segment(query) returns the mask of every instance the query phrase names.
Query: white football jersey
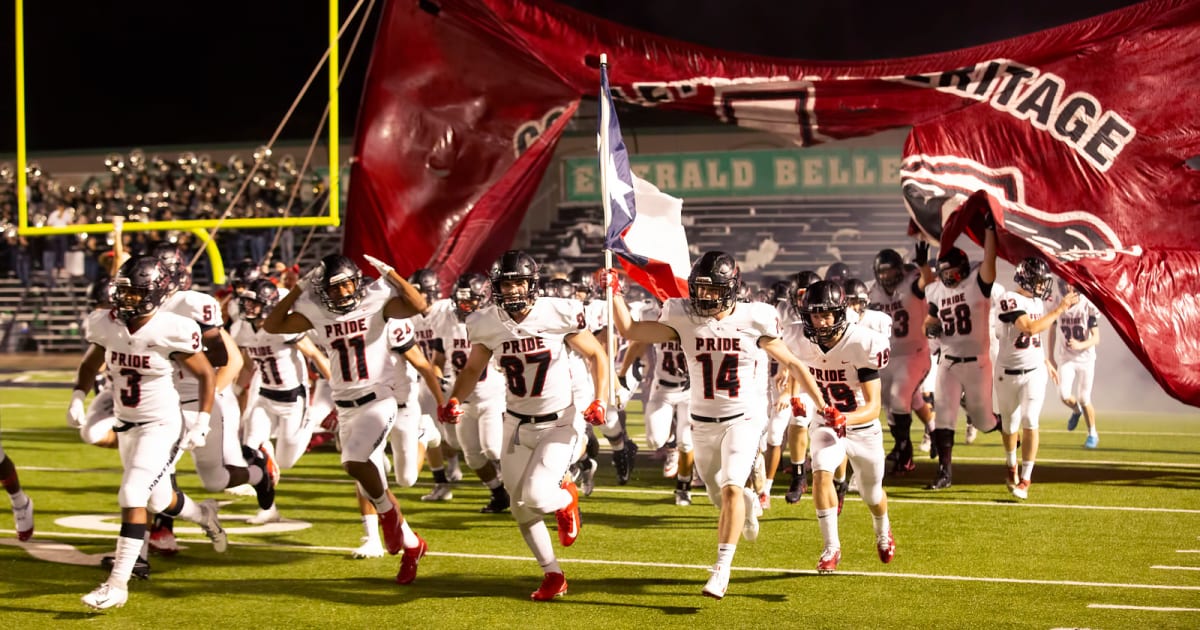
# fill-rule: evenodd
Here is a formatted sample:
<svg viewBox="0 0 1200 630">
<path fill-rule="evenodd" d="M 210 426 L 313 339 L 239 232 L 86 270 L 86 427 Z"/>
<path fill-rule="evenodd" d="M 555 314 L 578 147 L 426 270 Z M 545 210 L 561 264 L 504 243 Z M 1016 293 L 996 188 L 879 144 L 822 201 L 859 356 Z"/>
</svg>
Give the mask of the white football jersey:
<svg viewBox="0 0 1200 630">
<path fill-rule="evenodd" d="M 537 299 L 523 321 L 519 324 L 495 304 L 471 314 L 466 323 L 471 342 L 482 344 L 492 352 L 494 359 L 503 371 L 507 387 L 507 407 L 510 411 L 533 416 L 559 412 L 572 405 L 572 383 L 565 342 L 566 336 L 586 329 L 587 322 L 580 302 L 560 298 L 542 297 Z"/>
<path fill-rule="evenodd" d="M 1015 326 L 1015 321 L 1023 314 L 1034 320 L 1044 317 L 1045 309 L 1043 299 L 1036 297 L 1028 297 L 1016 291 L 1007 291 L 1000 297 L 998 319 L 999 350 L 996 361 L 996 369 L 1006 369 L 1021 370 L 1035 368 L 1045 364 L 1045 355 L 1040 334 L 1031 335 L 1022 332 Z"/>
<path fill-rule="evenodd" d="M 819 345 L 806 338 L 800 325 L 790 326 L 786 332 L 785 341 L 794 354 L 807 366 L 823 393 L 826 403 L 843 412 L 851 412 L 866 404 L 862 392 L 860 370 L 877 372 L 888 366 L 890 351 L 889 339 L 883 335 L 858 324 L 850 323 L 837 343 L 827 351 L 822 350 Z"/>
<path fill-rule="evenodd" d="M 453 302 L 449 299 L 439 299 L 431 303 L 428 314 L 417 314 L 411 318 L 415 331 L 416 340 L 426 358 L 432 362 L 435 350 L 442 351 L 436 331 L 439 322 L 448 317 L 454 317 L 454 309 Z"/>
<path fill-rule="evenodd" d="M 892 336 L 893 320 L 889 315 L 881 311 L 872 309 L 866 309 L 863 313 L 859 315 L 857 323 L 862 326 L 878 333 L 888 338 Z M 849 312 L 853 309 L 848 309 L 848 314 Z"/>
<path fill-rule="evenodd" d="M 888 294 L 877 282 L 869 291 L 869 302 L 873 309 L 878 309 L 892 318 L 892 331 L 890 335 L 891 347 L 894 356 L 912 356 L 922 353 L 929 353 L 928 340 L 924 333 L 923 322 L 928 309 L 924 292 L 918 289 L 917 284 L 920 272 L 915 270 L 905 275 L 893 294 Z"/>
<path fill-rule="evenodd" d="M 925 287 L 929 314 L 942 322 L 942 332 L 940 342 L 943 355 L 959 357 L 976 357 L 989 352 L 991 305 L 990 295 L 984 295 L 979 283 L 978 266 L 953 288 L 948 288 L 939 281 Z"/>
<path fill-rule="evenodd" d="M 656 344 L 656 357 L 658 361 L 652 376 L 657 379 L 673 385 L 677 386 L 689 380 L 687 359 L 680 341 L 670 341 L 663 343 Z M 658 321 L 663 309 L 657 304 L 648 304 L 640 313 L 641 321 Z"/>
<path fill-rule="evenodd" d="M 331 376 L 330 385 L 335 400 L 355 400 L 379 388 L 386 388 L 388 396 L 392 393 L 390 374 L 392 367 L 387 339 L 387 321 L 382 312 L 386 304 L 395 295 L 389 285 L 379 279 L 369 283 L 357 308 L 345 314 L 334 313 L 327 309 L 314 292 L 306 292 L 294 305 L 295 312 L 304 315 L 313 326 L 311 335 L 315 342 L 324 349 L 330 360 Z"/>
<path fill-rule="evenodd" d="M 456 379 L 459 371 L 465 367 L 472 350 L 472 344 L 466 323 L 460 320 L 456 314 L 451 312 L 449 317 L 443 318 L 436 323 L 435 333 L 442 342 L 446 358 L 445 374 L 452 379 Z M 474 390 L 467 400 L 472 402 L 498 400 L 504 397 L 504 379 L 494 357 L 482 372 Z"/>
<path fill-rule="evenodd" d="M 1081 351 L 1073 350 L 1066 345 L 1068 341 L 1072 339 L 1082 342 L 1088 340 L 1091 329 L 1098 327 L 1101 314 L 1096 306 L 1085 297 L 1080 294 L 1079 302 L 1070 308 L 1061 315 L 1056 323 L 1059 333 L 1056 337 L 1056 345 L 1054 349 L 1056 360 L 1061 363 L 1073 361 L 1087 362 L 1096 360 L 1096 351 L 1094 346 Z"/>
<path fill-rule="evenodd" d="M 392 373 L 394 395 L 397 402 L 407 402 L 412 389 L 420 378 L 420 374 L 402 355 L 416 343 L 416 330 L 411 317 L 402 319 L 386 319 L 386 327 L 390 359 L 393 364 Z"/>
<path fill-rule="evenodd" d="M 778 313 L 773 306 L 761 303 L 737 303 L 732 313 L 720 320 L 709 317 L 702 318 L 692 315 L 688 298 L 672 298 L 665 301 L 659 321 L 675 330 L 687 359 L 687 368 L 692 381 L 691 388 L 690 410 L 695 415 L 720 418 L 743 414 L 757 419 L 767 410 L 762 406 L 763 384 L 757 372 L 764 353 L 758 343 L 763 336 L 772 339 L 781 337 Z"/>
<path fill-rule="evenodd" d="M 303 333 L 295 334 L 277 334 L 269 333 L 262 329 L 256 329 L 252 323 L 243 319 L 235 319 L 230 328 L 230 333 L 237 345 L 247 353 L 254 362 L 260 377 L 260 385 L 263 389 L 285 391 L 294 389 L 307 382 L 307 370 L 303 356 L 294 344 L 304 337 Z"/>
<path fill-rule="evenodd" d="M 202 332 L 215 327 L 220 327 L 223 323 L 220 305 L 216 299 L 208 294 L 190 290 L 180 290 L 168 297 L 160 308 L 160 311 L 171 313 L 193 320 L 199 325 Z M 198 399 L 198 380 L 180 366 L 176 371 L 176 384 L 181 400 L 188 401 Z"/>
<path fill-rule="evenodd" d="M 123 321 L 116 318 L 114 310 L 98 310 L 88 314 L 87 341 L 105 347 L 105 360 L 112 390 L 116 417 L 124 422 L 141 423 L 159 419 L 167 414 L 179 412 L 181 398 L 175 383 L 176 364 L 170 357 L 174 352 L 189 355 L 202 351 L 200 326 L 193 320 L 161 310 L 153 315 L 147 323 L 131 335 Z"/>
</svg>

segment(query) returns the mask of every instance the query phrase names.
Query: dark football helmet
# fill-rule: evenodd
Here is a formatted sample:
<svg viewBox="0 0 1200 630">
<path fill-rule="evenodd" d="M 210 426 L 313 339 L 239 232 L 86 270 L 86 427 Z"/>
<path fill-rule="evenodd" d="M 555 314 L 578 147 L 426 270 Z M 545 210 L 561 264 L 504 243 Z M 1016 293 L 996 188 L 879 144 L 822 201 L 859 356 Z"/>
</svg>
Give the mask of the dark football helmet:
<svg viewBox="0 0 1200 630">
<path fill-rule="evenodd" d="M 899 286 L 906 272 L 903 257 L 893 249 L 884 249 L 877 253 L 873 265 L 874 276 L 877 284 L 885 291 L 890 294 Z"/>
<path fill-rule="evenodd" d="M 103 308 L 112 308 L 111 278 L 106 276 L 100 276 L 89 287 L 86 295 L 89 308 L 93 310 Z"/>
<path fill-rule="evenodd" d="M 629 304 L 634 304 L 651 300 L 651 294 L 644 288 L 634 283 L 625 290 L 624 297 L 628 305 Z"/>
<path fill-rule="evenodd" d="M 770 290 L 772 303 L 786 303 L 795 292 L 798 285 L 796 277 L 792 276 L 784 280 L 780 280 L 773 283 Z"/>
<path fill-rule="evenodd" d="M 854 278 L 850 278 L 844 282 L 843 287 L 847 306 L 852 308 L 861 313 L 865 310 L 869 301 L 868 291 L 865 283 L 858 279 Z"/>
<path fill-rule="evenodd" d="M 151 244 L 147 254 L 155 257 L 162 263 L 170 281 L 169 294 L 181 289 L 185 289 L 190 286 L 190 275 L 187 270 L 181 253 L 176 245 L 168 241 L 158 241 Z"/>
<path fill-rule="evenodd" d="M 431 269 L 425 268 L 421 268 L 416 270 L 407 280 L 411 284 L 430 302 L 434 301 L 441 298 L 440 280 L 437 274 Z"/>
<path fill-rule="evenodd" d="M 835 262 L 828 267 L 825 274 L 824 280 L 830 281 L 840 284 L 844 284 L 845 280 L 851 277 L 852 273 L 849 266 L 845 263 L 841 262 Z"/>
<path fill-rule="evenodd" d="M 144 316 L 152 315 L 170 294 L 172 283 L 168 272 L 157 256 L 150 255 L 131 257 L 119 269 L 111 284 L 111 301 L 118 317 L 127 324 Z"/>
<path fill-rule="evenodd" d="M 261 269 L 253 260 L 246 258 L 238 262 L 228 276 L 229 283 L 235 294 L 240 296 L 241 290 L 248 288 L 254 283 L 263 277 Z"/>
<path fill-rule="evenodd" d="M 948 288 L 954 288 L 970 274 L 970 262 L 965 252 L 957 247 L 952 247 L 940 253 L 937 259 L 936 272 L 942 284 Z"/>
<path fill-rule="evenodd" d="M 735 260 L 731 255 L 721 251 L 708 251 L 694 265 L 690 273 L 688 281 L 690 303 L 694 316 L 709 317 L 733 307 L 740 284 L 740 273 Z M 702 288 L 705 292 L 705 297 L 699 295 Z"/>
<path fill-rule="evenodd" d="M 810 340 L 817 343 L 828 345 L 838 338 L 847 327 L 846 312 L 847 304 L 844 290 L 839 284 L 829 281 L 821 281 L 810 286 L 805 293 L 801 307 L 804 334 Z M 818 326 L 811 321 L 813 314 L 834 313 L 833 324 Z"/>
<path fill-rule="evenodd" d="M 581 268 L 575 268 L 569 273 L 568 278 L 574 287 L 575 293 L 575 297 L 586 304 L 591 300 L 591 279 L 594 272 Z"/>
<path fill-rule="evenodd" d="M 367 289 L 360 270 L 349 258 L 336 254 L 325 256 L 321 261 L 321 273 L 319 277 L 320 285 L 316 291 L 325 307 L 332 312 L 342 314 L 351 312 L 359 305 Z"/>
<path fill-rule="evenodd" d="M 554 297 L 566 299 L 575 299 L 575 293 L 574 287 L 569 280 L 562 278 L 551 278 L 545 282 L 545 295 L 549 297 Z"/>
<path fill-rule="evenodd" d="M 806 270 L 797 273 L 793 278 L 792 282 L 794 287 L 792 291 L 789 295 L 787 301 L 794 315 L 798 316 L 802 315 L 802 303 L 808 287 L 822 280 L 814 271 Z"/>
<path fill-rule="evenodd" d="M 1017 285 L 1029 292 L 1035 297 L 1049 298 L 1054 282 L 1049 266 L 1045 261 L 1034 257 L 1029 257 L 1022 260 L 1015 268 L 1014 279 Z"/>
<path fill-rule="evenodd" d="M 265 318 L 278 303 L 280 299 L 278 287 L 268 279 L 260 278 L 238 290 L 238 297 L 241 317 L 249 321 L 256 321 Z"/>
<path fill-rule="evenodd" d="M 739 286 L 736 298 L 739 303 L 748 303 L 753 302 L 758 291 L 757 287 L 750 283 L 743 283 Z"/>
<path fill-rule="evenodd" d="M 475 311 L 490 305 L 492 298 L 492 287 L 488 277 L 479 273 L 468 273 L 460 276 L 455 285 L 452 296 L 456 312 L 459 316 L 464 317 Z"/>
<path fill-rule="evenodd" d="M 539 268 L 535 259 L 524 251 L 510 250 L 505 252 L 492 268 L 491 275 L 493 298 L 505 311 L 511 314 L 519 314 L 531 309 L 536 300 L 540 279 Z M 508 292 L 504 291 L 504 282 L 524 284 L 523 288 L 518 284 L 510 284 Z"/>
<path fill-rule="evenodd" d="M 541 267 L 542 275 L 552 278 L 564 278 L 569 279 L 569 275 L 573 268 L 569 262 L 562 258 L 557 258 L 546 261 Z"/>
</svg>

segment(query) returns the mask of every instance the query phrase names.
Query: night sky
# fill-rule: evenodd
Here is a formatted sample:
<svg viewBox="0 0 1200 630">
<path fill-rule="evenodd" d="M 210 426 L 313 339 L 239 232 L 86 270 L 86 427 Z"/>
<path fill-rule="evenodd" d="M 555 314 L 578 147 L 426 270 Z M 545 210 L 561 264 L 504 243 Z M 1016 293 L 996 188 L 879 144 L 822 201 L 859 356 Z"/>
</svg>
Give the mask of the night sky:
<svg viewBox="0 0 1200 630">
<path fill-rule="evenodd" d="M 27 142 L 30 151 L 214 143 L 253 143 L 267 140 L 326 47 L 326 2 L 319 0 L 251 0 L 196 3 L 153 0 L 106 2 L 25 0 Z M 994 41 L 1059 25 L 1132 4 L 1129 0 L 1005 0 L 977 2 L 813 0 L 568 0 L 567 4 L 636 28 L 727 50 L 785 57 L 830 60 L 856 60 L 925 54 Z M 0 121 L 0 154 L 15 151 L 14 49 L 7 44 L 0 55 Z M 371 20 L 342 87 L 342 136 L 351 136 L 375 22 Z M 284 133 L 283 139 L 308 140 L 325 104 L 325 76 L 321 76 Z M 6 3 L 0 41 L 13 42 L 12 4 Z M 354 7 L 354 0 L 341 0 L 343 17 Z M 341 44 L 344 55 L 354 31 L 354 24 Z M 638 122 L 623 115 L 622 122 L 633 127 Z"/>
</svg>

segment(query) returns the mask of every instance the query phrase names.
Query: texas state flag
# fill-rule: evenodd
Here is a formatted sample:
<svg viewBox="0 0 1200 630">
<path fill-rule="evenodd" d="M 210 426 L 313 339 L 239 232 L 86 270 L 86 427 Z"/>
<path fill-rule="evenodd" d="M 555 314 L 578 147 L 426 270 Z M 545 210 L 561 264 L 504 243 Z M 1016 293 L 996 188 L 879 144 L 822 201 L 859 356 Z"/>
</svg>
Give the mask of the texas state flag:
<svg viewBox="0 0 1200 630">
<path fill-rule="evenodd" d="M 605 184 L 610 221 L 606 233 L 605 246 L 618 256 L 623 267 L 631 278 L 660 299 L 688 296 L 687 280 L 691 266 L 686 236 L 681 219 L 682 200 L 661 192 L 657 187 L 633 174 L 610 92 L 606 64 L 601 64 L 601 75 L 599 134 L 599 158 Z"/>
</svg>

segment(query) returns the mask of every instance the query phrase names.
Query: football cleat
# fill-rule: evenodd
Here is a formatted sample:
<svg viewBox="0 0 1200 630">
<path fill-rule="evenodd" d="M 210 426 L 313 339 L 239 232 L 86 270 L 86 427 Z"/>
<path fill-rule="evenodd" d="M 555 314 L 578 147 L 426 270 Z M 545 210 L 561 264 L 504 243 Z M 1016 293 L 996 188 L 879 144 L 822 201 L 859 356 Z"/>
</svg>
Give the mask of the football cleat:
<svg viewBox="0 0 1200 630">
<path fill-rule="evenodd" d="M 206 535 L 212 543 L 214 551 L 221 553 L 225 552 L 227 548 L 227 535 L 220 523 L 218 515 L 218 505 L 216 501 L 212 499 L 208 499 L 200 502 L 199 506 L 202 512 L 202 517 L 200 522 L 198 523 Z"/>
<path fill-rule="evenodd" d="M 1006 481 L 1006 488 L 1010 490 L 1010 491 L 1020 483 L 1020 480 L 1018 474 L 1018 470 L 1016 466 L 1011 466 L 1007 468 Z"/>
<path fill-rule="evenodd" d="M 618 485 L 625 485 L 629 482 L 635 463 L 635 456 L 639 449 L 636 443 L 627 438 L 624 443 L 624 448 L 620 451 L 613 453 L 613 460 L 617 475 L 617 481 Z"/>
<path fill-rule="evenodd" d="M 419 562 L 423 556 L 427 554 L 428 547 L 427 543 L 417 534 L 418 542 L 416 546 L 409 548 L 405 548 L 402 555 L 399 569 L 396 579 L 397 584 L 406 585 L 412 583 L 416 578 Z"/>
<path fill-rule="evenodd" d="M 675 505 L 684 507 L 692 505 L 691 493 L 688 490 L 676 489 L 674 492 Z"/>
<path fill-rule="evenodd" d="M 435 483 L 433 490 L 429 493 L 421 497 L 422 501 L 430 502 L 441 501 L 449 501 L 453 499 L 453 495 L 450 483 Z"/>
<path fill-rule="evenodd" d="M 916 469 L 915 461 L 910 456 L 904 461 L 897 460 L 894 465 L 891 471 L 891 476 L 904 476 Z"/>
<path fill-rule="evenodd" d="M 246 520 L 248 524 L 259 525 L 278 522 L 282 521 L 282 517 L 275 505 L 272 505 L 269 509 L 261 510 L 254 516 Z"/>
<path fill-rule="evenodd" d="M 578 463 L 579 476 L 578 483 L 579 490 L 583 496 L 590 496 L 593 492 L 595 488 L 594 478 L 599 463 L 590 458 L 586 457 Z"/>
<path fill-rule="evenodd" d="M 919 450 L 926 453 L 931 453 L 932 449 L 932 443 L 931 434 L 927 429 L 923 435 L 923 438 L 919 446 Z"/>
<path fill-rule="evenodd" d="M 115 607 L 122 607 L 128 600 L 128 589 L 110 584 L 106 582 L 100 585 L 90 593 L 82 597 L 81 600 L 84 604 L 95 610 L 103 610 Z"/>
<path fill-rule="evenodd" d="M 758 499 L 758 495 L 750 488 L 743 488 L 743 495 L 745 515 L 742 533 L 743 538 L 748 541 L 755 541 L 759 535 L 760 525 L 758 518 L 762 513 L 762 509 Z"/>
<path fill-rule="evenodd" d="M 581 526 L 581 513 L 579 508 L 578 491 L 576 484 L 569 481 L 562 487 L 569 493 L 571 500 L 567 506 L 555 512 L 558 526 L 557 530 L 560 543 L 563 547 L 568 547 L 574 544 L 578 537 Z"/>
<path fill-rule="evenodd" d="M 1067 427 L 1068 431 L 1074 431 L 1077 427 L 1082 414 L 1082 409 L 1077 405 L 1069 416 Z"/>
<path fill-rule="evenodd" d="M 262 473 L 262 477 L 258 483 L 254 485 L 255 494 L 260 509 L 266 510 L 272 507 L 275 501 L 275 482 L 277 475 L 273 476 L 270 470 L 270 465 L 274 465 L 273 461 L 256 452 L 255 460 L 251 465 L 259 467 Z"/>
<path fill-rule="evenodd" d="M 730 578 L 731 571 L 730 567 L 722 567 L 718 564 L 709 569 L 711 574 L 702 591 L 703 595 L 720 601 L 726 594 Z"/>
<path fill-rule="evenodd" d="M 840 562 L 841 556 L 840 548 L 830 548 L 826 547 L 823 551 L 818 561 L 817 570 L 819 574 L 831 574 L 837 569 Z"/>
<path fill-rule="evenodd" d="M 1085 439 L 1084 447 L 1088 449 L 1097 449 L 1099 440 L 1098 435 L 1090 435 Z"/>
<path fill-rule="evenodd" d="M 672 448 L 667 450 L 666 455 L 663 460 L 663 464 L 662 473 L 664 478 L 672 479 L 676 477 L 678 473 L 679 461 L 680 457 L 677 449 Z"/>
<path fill-rule="evenodd" d="M 383 557 L 385 551 L 381 542 L 378 537 L 372 537 L 364 536 L 360 539 L 362 544 L 352 552 L 352 557 L 356 559 L 376 558 Z"/>
<path fill-rule="evenodd" d="M 130 574 L 134 577 L 145 580 L 149 579 L 151 572 L 151 567 L 148 560 L 138 557 Z M 107 570 L 111 571 L 115 561 L 115 556 L 104 556 L 101 560 L 101 567 Z"/>
<path fill-rule="evenodd" d="M 399 513 L 398 507 L 393 504 L 392 509 L 378 513 L 379 524 L 382 530 L 384 543 L 389 554 L 396 555 L 403 547 L 402 519 Z"/>
<path fill-rule="evenodd" d="M 771 498 L 770 494 L 766 492 L 762 492 L 757 495 L 759 503 L 761 510 L 765 511 L 770 509 L 771 505 Z"/>
<path fill-rule="evenodd" d="M 545 574 L 543 581 L 537 590 L 534 591 L 530 596 L 533 601 L 550 601 L 567 593 L 567 583 L 563 573 L 553 572 Z"/>
<path fill-rule="evenodd" d="M 281 470 L 271 453 L 264 447 L 260 446 L 258 450 L 264 462 L 264 466 L 271 479 L 272 486 L 277 486 L 280 480 L 281 474 Z"/>
<path fill-rule="evenodd" d="M 927 490 L 941 490 L 951 487 L 952 484 L 950 475 L 943 469 L 939 467 L 937 475 L 934 481 L 924 487 Z"/>
<path fill-rule="evenodd" d="M 785 495 L 785 501 L 790 504 L 795 504 L 799 502 L 804 494 L 807 490 L 807 481 L 805 473 L 802 469 L 799 475 L 793 475 L 789 487 L 789 489 Z"/>
<path fill-rule="evenodd" d="M 31 498 L 27 498 L 25 505 L 19 508 L 14 505 L 12 509 L 18 541 L 26 541 L 30 539 L 34 532 L 34 525 L 33 502 Z"/>
<path fill-rule="evenodd" d="M 837 497 L 838 515 L 840 516 L 843 510 L 845 497 L 848 490 L 849 484 L 847 480 L 838 481 L 834 479 L 833 483 Z"/>
<path fill-rule="evenodd" d="M 510 497 L 505 489 L 501 485 L 492 496 L 491 501 L 479 511 L 486 514 L 493 514 L 502 513 L 510 508 Z"/>
<path fill-rule="evenodd" d="M 1024 500 L 1028 498 L 1028 490 L 1031 484 L 1029 480 L 1023 478 L 1016 486 L 1010 489 L 1010 491 L 1014 497 Z"/>
<path fill-rule="evenodd" d="M 967 427 L 965 437 L 965 443 L 969 445 L 973 444 L 976 440 L 978 436 L 978 431 L 973 424 L 968 424 Z"/>
<path fill-rule="evenodd" d="M 152 527 L 149 541 L 150 547 L 150 551 L 162 556 L 172 556 L 179 552 L 179 546 L 171 528 L 165 525 L 161 525 L 156 522 Z"/>
<path fill-rule="evenodd" d="M 895 555 L 896 547 L 893 534 L 890 529 L 887 533 L 877 536 L 876 546 L 879 557 L 882 563 L 887 564 L 891 562 Z"/>
<path fill-rule="evenodd" d="M 453 483 L 462 481 L 463 475 L 458 456 L 447 458 L 445 464 L 447 479 L 449 482 Z"/>
<path fill-rule="evenodd" d="M 257 492 L 254 487 L 249 484 L 241 484 L 239 485 L 230 487 L 225 489 L 223 493 L 235 496 L 250 497 L 257 497 Z"/>
</svg>

